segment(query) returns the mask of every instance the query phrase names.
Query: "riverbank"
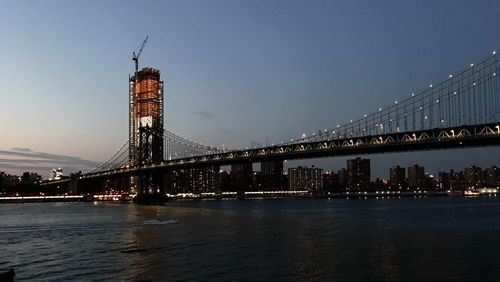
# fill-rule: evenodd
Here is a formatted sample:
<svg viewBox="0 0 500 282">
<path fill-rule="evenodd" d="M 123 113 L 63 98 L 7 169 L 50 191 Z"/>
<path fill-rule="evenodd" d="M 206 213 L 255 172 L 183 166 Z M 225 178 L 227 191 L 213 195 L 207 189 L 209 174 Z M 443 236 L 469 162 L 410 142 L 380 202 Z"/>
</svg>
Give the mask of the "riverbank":
<svg viewBox="0 0 500 282">
<path fill-rule="evenodd" d="M 312 193 L 309 191 L 259 191 L 237 192 L 205 193 L 196 194 L 194 193 L 167 194 L 166 201 L 178 201 L 240 199 L 288 199 L 317 198 L 340 199 L 357 199 L 380 198 L 424 197 L 473 197 L 482 196 L 497 197 L 497 189 L 483 189 L 476 191 L 426 191 L 422 190 L 406 191 L 385 191 L 367 192 L 363 191 L 353 192 L 331 193 Z M 51 202 L 87 202 L 102 201 L 129 202 L 133 201 L 135 195 L 123 194 L 125 195 L 69 195 L 47 196 L 14 196 L 0 197 L 0 203 L 16 203 Z"/>
</svg>

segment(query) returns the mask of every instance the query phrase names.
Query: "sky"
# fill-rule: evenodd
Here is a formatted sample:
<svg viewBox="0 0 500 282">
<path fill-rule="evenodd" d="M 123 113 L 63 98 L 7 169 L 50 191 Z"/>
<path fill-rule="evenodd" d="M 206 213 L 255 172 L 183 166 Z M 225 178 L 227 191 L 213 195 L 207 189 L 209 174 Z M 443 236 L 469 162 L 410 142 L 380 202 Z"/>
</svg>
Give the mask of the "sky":
<svg viewBox="0 0 500 282">
<path fill-rule="evenodd" d="M 488 55 L 500 45 L 500 1 L 304 1 L 152 1 L 23 1 L 1 0 L 0 9 L 0 170 L 18 173 L 27 170 L 39 171 L 44 176 L 54 167 L 62 167 L 68 172 L 88 168 L 106 159 L 127 140 L 128 132 L 128 77 L 133 71 L 132 53 L 149 34 L 149 39 L 140 59 L 140 67 L 148 66 L 160 69 L 165 86 L 165 124 L 167 129 L 201 143 L 239 147 L 277 142 L 336 125 L 361 116 L 446 78 L 449 73 L 458 71 Z M 500 148 L 488 148 L 366 156 L 372 160 L 372 176 L 387 177 L 389 167 L 398 164 L 405 166 L 418 163 L 435 172 L 452 168 L 461 169 L 472 164 L 483 166 L 500 165 Z M 287 162 L 288 166 L 313 164 L 335 170 L 345 166 L 345 157 Z"/>
</svg>

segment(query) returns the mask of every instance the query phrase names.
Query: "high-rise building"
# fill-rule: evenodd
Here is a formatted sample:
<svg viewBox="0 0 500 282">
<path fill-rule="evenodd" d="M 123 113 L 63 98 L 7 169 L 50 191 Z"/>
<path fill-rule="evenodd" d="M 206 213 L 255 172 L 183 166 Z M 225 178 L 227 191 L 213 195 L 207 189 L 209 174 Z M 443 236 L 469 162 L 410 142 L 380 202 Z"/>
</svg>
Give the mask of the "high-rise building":
<svg viewBox="0 0 500 282">
<path fill-rule="evenodd" d="M 486 184 L 489 188 L 498 187 L 500 183 L 500 169 L 499 169 L 495 166 L 490 167 L 492 168 L 488 168 L 486 169 L 486 173 L 485 180 Z"/>
<path fill-rule="evenodd" d="M 482 172 L 480 167 L 477 167 L 473 165 L 473 166 L 465 168 L 464 172 L 465 180 L 468 186 L 468 188 L 477 188 L 481 187 L 483 181 L 482 180 Z"/>
<path fill-rule="evenodd" d="M 288 168 L 289 186 L 289 190 L 308 190 L 313 192 L 318 191 L 322 189 L 323 185 L 322 177 L 323 169 L 312 166 L 311 168 L 300 166 L 296 168 Z"/>
<path fill-rule="evenodd" d="M 397 165 L 397 166 L 390 168 L 390 175 L 391 185 L 393 189 L 402 189 L 405 185 L 406 180 L 405 175 L 405 169 Z"/>
<path fill-rule="evenodd" d="M 338 177 L 338 185 L 342 188 L 343 188 L 347 187 L 348 183 L 348 174 L 346 169 L 345 168 L 341 168 L 337 173 Z"/>
<path fill-rule="evenodd" d="M 231 190 L 241 192 L 247 191 L 251 191 L 253 189 L 252 185 L 253 181 L 253 170 L 252 163 L 248 162 L 246 163 L 236 164 L 232 164 L 231 167 L 230 180 L 231 178 Z"/>
<path fill-rule="evenodd" d="M 141 163 L 153 163 L 163 161 L 163 106 L 164 102 L 163 95 L 163 83 L 160 79 L 160 71 L 152 68 L 144 68 L 129 78 L 129 162 L 132 166 Z"/>
<path fill-rule="evenodd" d="M 408 167 L 408 186 L 411 188 L 423 188 L 425 181 L 425 172 L 424 167 L 416 165 L 415 165 L 411 167 Z"/>
<path fill-rule="evenodd" d="M 327 171 L 325 171 L 322 176 L 323 188 L 324 189 L 327 191 L 331 191 L 334 189 L 335 181 L 335 173 L 329 170 Z"/>
<path fill-rule="evenodd" d="M 187 193 L 195 193 L 195 194 L 212 192 L 213 193 L 220 192 L 221 180 L 219 174 L 220 166 L 207 166 L 209 167 L 192 168 L 175 170 L 165 174 L 166 192 L 170 194 Z"/>
<path fill-rule="evenodd" d="M 356 190 L 366 190 L 371 179 L 370 166 L 370 159 L 363 159 L 359 158 L 351 159 L 347 160 L 347 174 L 348 178 L 347 185 L 350 188 Z"/>
<path fill-rule="evenodd" d="M 261 162 L 261 169 L 260 178 L 261 190 L 281 190 L 282 186 L 283 172 L 283 161 L 279 160 L 274 161 Z"/>
</svg>

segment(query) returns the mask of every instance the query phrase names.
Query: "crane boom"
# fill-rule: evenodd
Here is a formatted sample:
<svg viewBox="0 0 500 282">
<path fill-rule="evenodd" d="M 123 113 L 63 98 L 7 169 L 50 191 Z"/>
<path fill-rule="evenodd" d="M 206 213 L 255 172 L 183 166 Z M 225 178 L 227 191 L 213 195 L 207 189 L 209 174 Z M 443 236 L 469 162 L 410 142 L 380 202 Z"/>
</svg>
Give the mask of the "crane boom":
<svg viewBox="0 0 500 282">
<path fill-rule="evenodd" d="M 135 63 L 135 72 L 137 75 L 138 69 L 138 61 L 141 54 L 146 43 L 148 39 L 148 37 L 147 35 L 141 46 L 137 54 L 136 54 L 134 50 L 133 54 L 133 58 L 132 59 Z"/>
</svg>

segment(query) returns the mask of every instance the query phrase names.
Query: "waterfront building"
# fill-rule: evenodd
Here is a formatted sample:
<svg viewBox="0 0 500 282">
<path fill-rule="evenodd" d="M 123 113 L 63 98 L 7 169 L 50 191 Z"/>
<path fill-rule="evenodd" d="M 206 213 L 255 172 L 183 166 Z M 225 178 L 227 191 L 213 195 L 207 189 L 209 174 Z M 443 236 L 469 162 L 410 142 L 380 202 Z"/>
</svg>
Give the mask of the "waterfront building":
<svg viewBox="0 0 500 282">
<path fill-rule="evenodd" d="M 333 191 L 335 187 L 335 178 L 336 174 L 332 171 L 331 171 L 327 170 L 329 171 L 325 171 L 322 176 L 322 180 L 323 184 L 322 185 L 324 190 L 329 191 Z"/>
<path fill-rule="evenodd" d="M 282 190 L 283 168 L 283 161 L 279 160 L 275 161 L 261 162 L 261 166 L 260 177 L 258 177 L 260 186 L 258 190 L 268 190 L 266 191 L 275 190 Z"/>
<path fill-rule="evenodd" d="M 475 167 L 477 166 L 473 165 L 472 166 L 465 168 L 464 172 L 465 180 L 469 189 L 472 189 L 482 187 L 482 182 L 483 184 L 482 177 L 482 172 L 480 167 Z"/>
<path fill-rule="evenodd" d="M 166 192 L 170 194 L 187 193 L 193 193 L 197 194 L 201 193 L 218 192 L 220 191 L 221 181 L 219 174 L 220 166 L 210 166 L 208 167 L 176 170 L 168 173 L 164 176 L 164 181 L 166 184 Z"/>
<path fill-rule="evenodd" d="M 407 172 L 408 170 L 408 186 L 411 188 L 415 188 L 420 189 L 418 188 L 423 188 L 425 181 L 425 172 L 424 167 L 417 165 L 415 165 L 411 167 L 408 167 Z"/>
<path fill-rule="evenodd" d="M 405 169 L 398 165 L 391 168 L 390 169 L 390 176 L 391 188 L 401 190 L 406 184 Z"/>
<path fill-rule="evenodd" d="M 370 168 L 370 159 L 363 159 L 359 158 L 351 159 L 347 160 L 347 178 L 348 176 L 347 186 L 352 189 L 359 191 L 362 190 L 366 190 L 371 179 Z"/>
<path fill-rule="evenodd" d="M 315 192 L 316 191 L 322 190 L 323 186 L 322 179 L 322 175 L 323 169 L 312 166 L 311 168 L 300 166 L 296 168 L 288 168 L 289 186 L 289 190 L 307 190 Z"/>
<path fill-rule="evenodd" d="M 343 188 L 347 187 L 348 180 L 348 176 L 347 171 L 345 168 L 341 168 L 337 173 L 338 177 L 338 183 L 339 187 Z"/>
<path fill-rule="evenodd" d="M 252 191 L 254 187 L 252 187 L 253 181 L 253 172 L 252 163 L 248 162 L 248 163 L 235 164 L 231 165 L 231 169 L 230 176 L 231 182 L 230 186 L 232 191 L 244 192 L 245 191 Z"/>
<path fill-rule="evenodd" d="M 498 187 L 500 183 L 500 168 L 499 170 L 496 166 L 492 166 L 492 167 L 486 169 L 485 172 L 485 182 L 488 188 L 491 188 Z"/>
</svg>

